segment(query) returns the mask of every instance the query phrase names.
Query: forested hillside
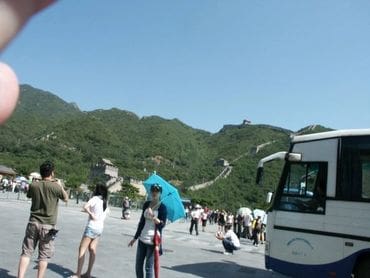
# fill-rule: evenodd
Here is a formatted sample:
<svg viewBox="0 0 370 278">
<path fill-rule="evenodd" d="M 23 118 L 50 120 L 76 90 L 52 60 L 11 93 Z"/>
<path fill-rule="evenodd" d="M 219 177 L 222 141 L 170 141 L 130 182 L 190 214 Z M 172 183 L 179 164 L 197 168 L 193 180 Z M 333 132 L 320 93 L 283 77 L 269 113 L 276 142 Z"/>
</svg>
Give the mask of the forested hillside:
<svg viewBox="0 0 370 278">
<path fill-rule="evenodd" d="M 169 120 L 155 116 L 139 118 L 134 113 L 117 109 L 81 112 L 75 104 L 67 103 L 51 93 L 23 85 L 17 110 L 9 121 L 1 127 L 0 140 L 0 163 L 12 167 L 20 174 L 27 174 L 38 169 L 40 162 L 48 158 L 56 162 L 57 176 L 66 180 L 67 187 L 75 187 L 87 182 L 90 166 L 101 158 L 110 159 L 119 169 L 119 174 L 124 177 L 132 177 L 143 180 L 154 170 L 166 179 L 177 185 L 184 196 L 188 196 L 210 205 L 227 208 L 235 208 L 239 206 L 263 206 L 266 192 L 275 186 L 280 174 L 281 164 L 274 163 L 266 171 L 265 188 L 260 188 L 255 185 L 256 166 L 259 159 L 264 156 L 288 148 L 291 131 L 281 128 L 265 125 L 228 125 L 215 134 L 193 128 L 176 119 Z M 214 179 L 224 169 L 215 162 L 221 158 L 225 159 L 231 163 L 232 169 L 229 176 L 218 180 L 207 188 L 192 192 L 188 190 L 190 186 Z M 321 126 L 310 126 L 299 131 L 300 134 L 328 130 Z"/>
</svg>

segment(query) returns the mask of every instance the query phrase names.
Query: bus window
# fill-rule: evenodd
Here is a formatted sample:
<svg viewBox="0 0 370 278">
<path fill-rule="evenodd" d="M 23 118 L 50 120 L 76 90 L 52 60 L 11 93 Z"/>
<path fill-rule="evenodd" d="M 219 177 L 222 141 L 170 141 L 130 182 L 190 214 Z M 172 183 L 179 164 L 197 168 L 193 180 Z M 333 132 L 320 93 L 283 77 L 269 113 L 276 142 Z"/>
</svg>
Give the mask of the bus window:
<svg viewBox="0 0 370 278">
<path fill-rule="evenodd" d="M 342 142 L 340 164 L 340 169 L 338 176 L 339 181 L 337 187 L 336 198 L 343 200 L 356 201 L 370 201 L 370 148 L 369 137 L 360 137 L 354 138 L 348 137 L 350 138 L 343 138 Z"/>
<path fill-rule="evenodd" d="M 362 162 L 362 198 L 365 199 L 370 199 L 370 155 L 365 155 L 367 156 L 362 156 L 361 160 Z"/>
<path fill-rule="evenodd" d="M 326 184 L 327 176 L 327 163 L 321 162 L 307 162 L 305 163 L 293 163 L 289 164 L 287 169 L 283 178 L 285 180 L 284 187 L 276 204 L 276 208 L 280 210 L 314 213 L 324 213 L 325 207 Z"/>
</svg>

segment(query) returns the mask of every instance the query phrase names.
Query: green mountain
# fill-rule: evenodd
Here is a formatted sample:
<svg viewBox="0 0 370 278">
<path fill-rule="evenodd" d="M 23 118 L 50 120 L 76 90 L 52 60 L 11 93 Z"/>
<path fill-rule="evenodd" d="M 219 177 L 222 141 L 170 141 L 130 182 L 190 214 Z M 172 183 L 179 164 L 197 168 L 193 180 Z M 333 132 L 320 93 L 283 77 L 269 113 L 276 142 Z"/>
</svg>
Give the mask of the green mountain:
<svg viewBox="0 0 370 278">
<path fill-rule="evenodd" d="M 56 164 L 57 176 L 66 180 L 66 184 L 71 187 L 76 187 L 81 183 L 86 183 L 89 175 L 90 166 L 101 158 L 110 159 L 119 169 L 119 174 L 124 177 L 132 177 L 145 180 L 152 171 L 156 171 L 166 179 L 177 185 L 183 194 L 205 204 L 222 208 L 234 209 L 240 206 L 262 207 L 267 192 L 277 184 L 281 169 L 281 163 L 273 163 L 267 170 L 265 184 L 269 185 L 261 189 L 255 185 L 256 166 L 259 159 L 274 152 L 288 149 L 291 130 L 265 125 L 227 125 L 214 134 L 188 126 L 177 119 L 170 120 L 155 116 L 141 118 L 131 112 L 116 109 L 81 112 L 75 104 L 67 103 L 51 93 L 36 89 L 28 85 L 22 85 L 19 104 L 12 118 L 1 127 L 0 142 L 0 163 L 14 168 L 21 174 L 37 171 L 40 163 L 46 159 L 52 159 Z M 303 134 L 326 128 L 320 126 L 311 126 L 298 131 Z M 192 186 L 202 184 L 208 181 L 214 181 L 207 187 L 194 191 L 189 190 Z M 232 167 L 220 166 L 217 162 L 221 158 L 228 161 Z"/>
</svg>

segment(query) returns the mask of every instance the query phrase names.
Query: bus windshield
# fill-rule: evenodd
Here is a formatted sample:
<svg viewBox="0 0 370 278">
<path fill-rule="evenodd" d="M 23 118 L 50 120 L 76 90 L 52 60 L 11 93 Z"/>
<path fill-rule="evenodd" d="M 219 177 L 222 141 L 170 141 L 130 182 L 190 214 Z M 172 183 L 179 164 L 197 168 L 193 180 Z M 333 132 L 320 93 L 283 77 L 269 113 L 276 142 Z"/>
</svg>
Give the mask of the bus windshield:
<svg viewBox="0 0 370 278">
<path fill-rule="evenodd" d="M 291 211 L 315 213 L 324 213 L 325 207 L 325 203 L 327 172 L 327 163 L 321 162 L 302 162 L 298 163 L 287 163 L 283 178 L 283 187 L 280 191 L 280 197 L 277 198 L 275 209 Z"/>
</svg>

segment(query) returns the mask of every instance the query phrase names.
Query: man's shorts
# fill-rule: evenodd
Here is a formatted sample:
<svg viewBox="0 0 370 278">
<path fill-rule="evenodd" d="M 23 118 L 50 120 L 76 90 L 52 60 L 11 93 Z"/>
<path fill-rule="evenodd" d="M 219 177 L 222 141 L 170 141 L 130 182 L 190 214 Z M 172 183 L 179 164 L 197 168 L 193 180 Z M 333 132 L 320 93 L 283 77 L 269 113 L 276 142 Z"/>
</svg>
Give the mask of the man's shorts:
<svg viewBox="0 0 370 278">
<path fill-rule="evenodd" d="M 86 237 L 93 239 L 97 238 L 101 236 L 102 232 L 101 230 L 95 230 L 88 226 L 85 229 L 83 236 Z"/>
<path fill-rule="evenodd" d="M 54 241 L 48 234 L 50 229 L 54 228 L 55 225 L 43 224 L 36 222 L 29 222 L 26 229 L 25 236 L 22 246 L 22 256 L 31 257 L 38 243 L 39 254 L 38 259 L 41 260 L 47 260 L 51 258 L 54 254 Z"/>
</svg>

